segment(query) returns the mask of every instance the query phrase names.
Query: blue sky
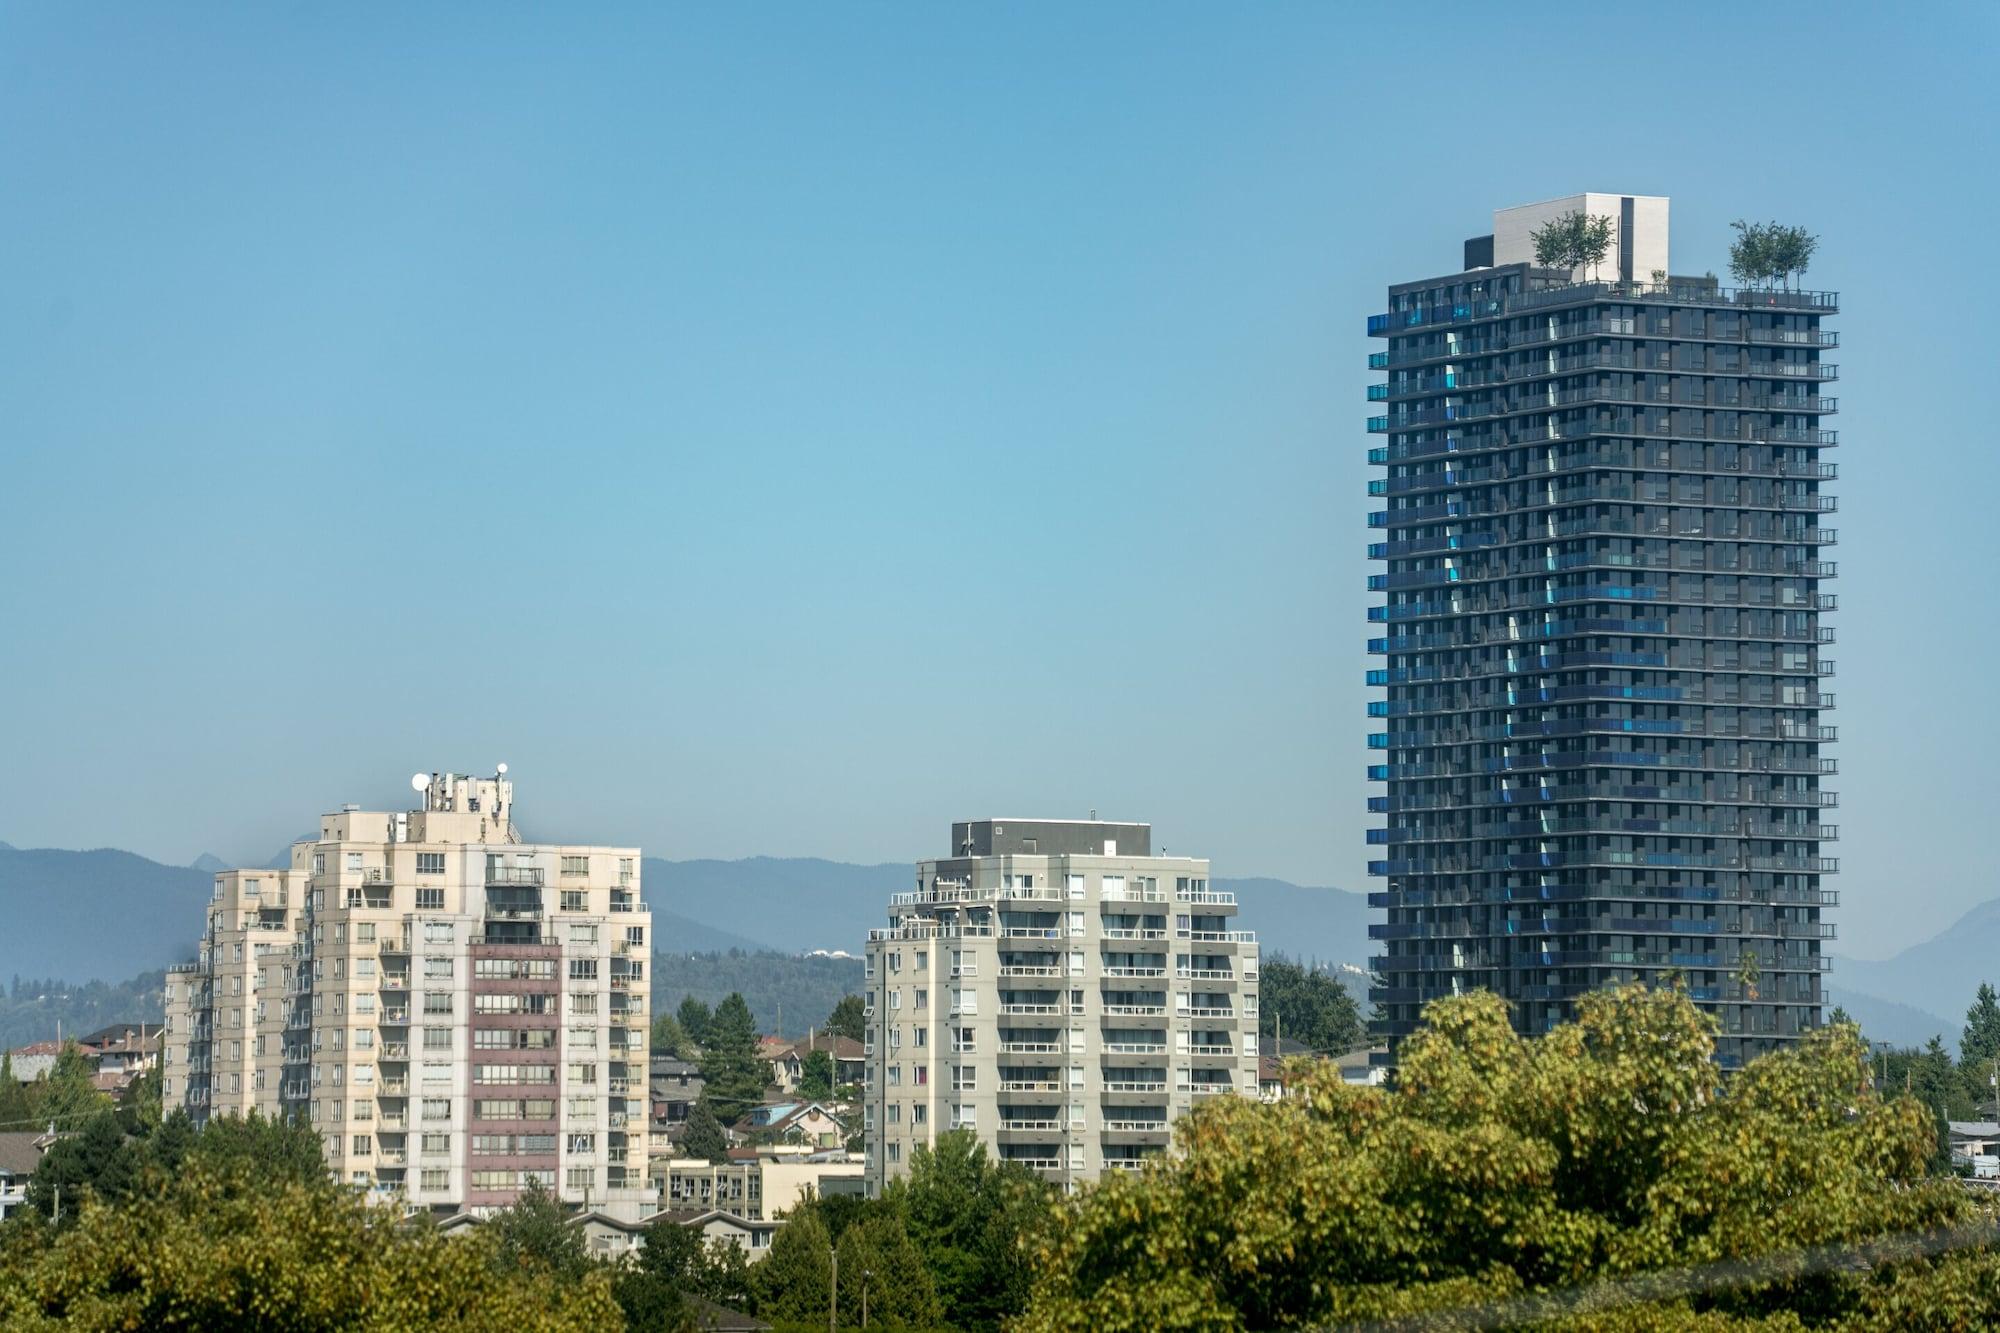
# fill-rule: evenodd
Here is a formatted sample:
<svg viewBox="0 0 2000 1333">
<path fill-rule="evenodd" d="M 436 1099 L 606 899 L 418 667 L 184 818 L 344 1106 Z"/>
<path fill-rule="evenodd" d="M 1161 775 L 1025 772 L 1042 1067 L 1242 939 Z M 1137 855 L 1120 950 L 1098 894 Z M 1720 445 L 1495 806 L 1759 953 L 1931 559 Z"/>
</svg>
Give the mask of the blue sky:
<svg viewBox="0 0 2000 1333">
<path fill-rule="evenodd" d="M 1842 951 L 1874 956 L 1929 934 L 1999 890 L 1989 846 L 1996 598 L 1969 570 L 1988 531 L 1993 246 L 1994 5 L 1673 6 L 1423 6 L 95 6 L 7 4 L 0 15 L 0 833 L 17 845 L 119 845 L 167 860 L 263 858 L 339 801 L 400 802 L 411 770 L 513 765 L 524 821 L 545 836 L 639 842 L 665 856 L 811 855 L 894 862 L 943 851 L 950 819 L 993 813 L 1149 818 L 1169 850 L 1214 857 L 1217 872 L 1365 888 L 1365 320 L 1391 281 L 1447 270 L 1495 207 L 1589 188 L 1672 195 L 1675 269 L 1723 271 L 1730 218 L 1801 221 L 1823 236 L 1810 282 L 1842 290 L 1839 680 Z"/>
</svg>

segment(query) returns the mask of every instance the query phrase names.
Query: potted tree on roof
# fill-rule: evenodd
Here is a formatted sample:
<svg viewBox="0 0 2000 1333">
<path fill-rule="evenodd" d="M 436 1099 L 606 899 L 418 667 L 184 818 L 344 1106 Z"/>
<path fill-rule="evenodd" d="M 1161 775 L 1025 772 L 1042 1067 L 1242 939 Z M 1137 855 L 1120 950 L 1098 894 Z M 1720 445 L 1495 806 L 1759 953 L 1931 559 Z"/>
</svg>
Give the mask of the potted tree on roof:
<svg viewBox="0 0 2000 1333">
<path fill-rule="evenodd" d="M 1738 234 L 1730 247 L 1730 266 L 1732 275 L 1747 285 L 1775 282 L 1789 292 L 1791 276 L 1805 274 L 1820 239 L 1802 227 L 1776 223 L 1750 223 L 1739 219 L 1731 224 Z"/>
<path fill-rule="evenodd" d="M 1536 261 L 1542 267 L 1563 269 L 1573 277 L 1579 268 L 1587 270 L 1591 280 L 1595 280 L 1597 268 L 1608 255 L 1616 233 L 1616 225 L 1611 217 L 1604 215 L 1593 216 L 1580 209 L 1555 217 L 1530 233 Z"/>
</svg>

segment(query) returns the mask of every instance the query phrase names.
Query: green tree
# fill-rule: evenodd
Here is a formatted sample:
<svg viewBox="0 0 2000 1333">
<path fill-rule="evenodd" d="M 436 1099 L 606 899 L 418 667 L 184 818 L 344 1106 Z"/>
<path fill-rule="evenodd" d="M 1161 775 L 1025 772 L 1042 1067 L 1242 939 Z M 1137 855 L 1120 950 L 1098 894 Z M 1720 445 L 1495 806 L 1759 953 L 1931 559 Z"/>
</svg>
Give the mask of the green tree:
<svg viewBox="0 0 2000 1333">
<path fill-rule="evenodd" d="M 799 1207 L 787 1220 L 786 1225 L 778 1229 L 766 1257 L 752 1269 L 759 1318 L 795 1322 L 824 1321 L 828 1315 L 832 1249 L 828 1230 L 814 1207 Z"/>
<path fill-rule="evenodd" d="M 920 1145 L 912 1156 L 907 1174 L 890 1182 L 884 1200 L 902 1214 L 909 1237 L 923 1257 L 947 1324 L 968 1331 L 994 1329 L 1026 1308 L 1031 1272 L 1024 1241 L 1043 1220 L 1055 1193 L 1026 1166 L 994 1162 L 973 1131 L 961 1129 L 940 1134 L 933 1146 Z"/>
<path fill-rule="evenodd" d="M 1968 1009 L 1959 1047 L 1959 1064 L 1968 1093 L 1975 1102 L 2000 1096 L 1995 1088 L 1996 1062 L 2000 1062 L 2000 997 L 1990 983 L 1982 982 L 1978 988 L 1974 1002 Z"/>
<path fill-rule="evenodd" d="M 1036 1253 L 1034 1294 L 1018 1331 L 1266 1327 L 1380 1320 L 1624 1276 L 1962 1224 L 1976 1207 L 1955 1183 L 1925 1177 L 1935 1141 L 1931 1115 L 1913 1097 L 1880 1097 L 1867 1078 L 1867 1053 L 1852 1028 L 1820 1029 L 1724 1078 L 1714 1059 L 1714 1023 L 1679 992 L 1631 986 L 1582 997 L 1575 1020 L 1534 1039 L 1514 1033 L 1505 1001 L 1484 992 L 1432 1002 L 1401 1050 L 1394 1088 L 1351 1087 L 1329 1066 L 1309 1071 L 1298 1096 L 1273 1104 L 1219 1097 L 1176 1126 L 1178 1152 L 1150 1172 L 1117 1176 L 1063 1204 Z M 1921 1262 L 1738 1289 L 1727 1310 L 1738 1321 L 1893 1328 L 1895 1308 L 1922 1310 L 1926 1327 L 1985 1327 L 2000 1319 L 2000 1258 L 1983 1252 L 1944 1264 Z M 1667 1298 L 1626 1316 L 1576 1327 L 1692 1328 L 1694 1305 Z M 1942 1321 L 1910 1294 L 1955 1313 Z"/>
<path fill-rule="evenodd" d="M 30 1101 L 27 1091 L 15 1076 L 11 1060 L 11 1052 L 0 1050 L 0 1132 L 26 1131 L 37 1127 L 33 1121 Z"/>
<path fill-rule="evenodd" d="M 683 998 L 676 1012 L 677 1021 L 685 1036 L 698 1047 L 705 1046 L 709 1039 L 709 1027 L 712 1015 L 707 1005 L 690 994 Z"/>
<path fill-rule="evenodd" d="M 1730 223 L 1737 235 L 1730 248 L 1730 267 L 1732 275 L 1742 282 L 1752 285 L 1776 281 L 1789 290 L 1791 276 L 1807 271 L 1818 244 L 1818 238 L 1801 227 L 1776 223 L 1751 223 L 1740 219 Z"/>
<path fill-rule="evenodd" d="M 849 1306 L 850 1318 L 859 1313 L 864 1288 L 871 1325 L 878 1323 L 887 1328 L 932 1328 L 941 1320 L 941 1309 L 923 1258 L 907 1234 L 902 1218 L 892 1210 L 883 1210 L 851 1225 L 839 1236 L 838 1249 L 842 1301 Z"/>
<path fill-rule="evenodd" d="M 58 1207 L 63 1210 L 63 1221 L 72 1221 L 78 1216 L 87 1195 L 117 1200 L 129 1189 L 135 1171 L 117 1115 L 107 1109 L 92 1117 L 81 1130 L 58 1139 L 40 1158 L 26 1188 L 27 1203 L 45 1218 L 54 1218 Z"/>
<path fill-rule="evenodd" d="M 1365 1036 L 1358 1007 L 1349 992 L 1332 974 L 1320 968 L 1306 966 L 1280 955 L 1272 955 L 1263 961 L 1259 981 L 1260 1000 L 1259 1029 L 1261 1036 L 1278 1035 L 1301 1042 L 1315 1052 L 1337 1055 L 1349 1051 L 1362 1042 Z"/>
<path fill-rule="evenodd" d="M 798 1092 L 804 1099 L 825 1100 L 833 1096 L 835 1066 L 831 1056 L 825 1049 L 811 1050 L 802 1063 Z"/>
<path fill-rule="evenodd" d="M 653 1020 L 650 1036 L 651 1054 L 668 1056 L 679 1059 L 691 1058 L 694 1050 L 694 1044 L 676 1017 L 672 1014 L 660 1013 Z"/>
<path fill-rule="evenodd" d="M 497 1271 L 506 1274 L 528 1271 L 546 1272 L 565 1282 L 578 1281 L 594 1267 L 581 1229 L 572 1225 L 562 1204 L 536 1180 L 518 1196 L 514 1204 L 493 1214 L 480 1228 L 490 1234 L 492 1259 Z"/>
<path fill-rule="evenodd" d="M 211 1117 L 196 1135 L 189 1155 L 224 1172 L 236 1165 L 266 1181 L 282 1179 L 306 1184 L 322 1182 L 328 1178 L 321 1139 L 318 1132 L 305 1123 L 253 1111 L 246 1116 L 226 1115 Z"/>
<path fill-rule="evenodd" d="M 119 1115 L 127 1133 L 136 1135 L 149 1133 L 162 1122 L 163 1111 L 161 1075 L 157 1069 L 148 1069 L 136 1075 L 126 1087 L 118 1106 Z"/>
<path fill-rule="evenodd" d="M 592 1333 L 620 1322 L 607 1274 L 593 1267 L 570 1280 L 540 1270 L 505 1272 L 492 1256 L 494 1238 L 483 1228 L 467 1239 L 447 1239 L 431 1229 L 403 1227 L 391 1210 L 372 1207 L 326 1180 L 257 1182 L 240 1161 L 219 1168 L 196 1162 L 178 1177 L 162 1178 L 120 1205 L 85 1202 L 74 1225 L 59 1230 L 33 1221 L 0 1229 L 0 1325 L 13 1333 L 103 1333 L 133 1329 L 309 1329 L 332 1333 L 396 1329 L 507 1329 L 511 1333 Z"/>
<path fill-rule="evenodd" d="M 716 1162 L 727 1161 L 729 1144 L 723 1125 L 705 1100 L 699 1100 L 690 1108 L 680 1145 L 681 1150 L 686 1156 Z"/>
<path fill-rule="evenodd" d="M 32 1117 L 38 1121 L 54 1125 L 59 1132 L 79 1129 L 99 1112 L 110 1108 L 111 1100 L 94 1086 L 95 1067 L 72 1039 L 64 1043 L 51 1068 L 38 1077 L 29 1089 Z"/>
<path fill-rule="evenodd" d="M 717 1006 L 708 1024 L 700 1064 L 705 1086 L 701 1097 L 724 1121 L 732 1121 L 760 1102 L 769 1080 L 768 1066 L 758 1057 L 755 1019 L 740 994 L 733 993 Z"/>
<path fill-rule="evenodd" d="M 1608 255 L 1616 235 L 1616 225 L 1609 216 L 1589 214 L 1580 210 L 1573 210 L 1550 220 L 1530 233 L 1537 265 L 1573 273 L 1580 268 L 1594 278 L 1596 269 Z"/>
<path fill-rule="evenodd" d="M 828 1032 L 860 1042 L 865 1040 L 866 1022 L 865 1004 L 861 995 L 847 994 L 837 1003 L 827 1017 L 825 1026 Z"/>
</svg>

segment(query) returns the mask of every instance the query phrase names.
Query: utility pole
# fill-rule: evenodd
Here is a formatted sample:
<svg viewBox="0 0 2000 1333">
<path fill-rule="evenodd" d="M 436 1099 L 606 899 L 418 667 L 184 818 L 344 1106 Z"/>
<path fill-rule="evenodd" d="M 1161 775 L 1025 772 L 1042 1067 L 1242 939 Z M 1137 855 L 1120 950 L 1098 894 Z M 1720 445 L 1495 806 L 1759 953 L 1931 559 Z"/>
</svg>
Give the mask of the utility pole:
<svg viewBox="0 0 2000 1333">
<path fill-rule="evenodd" d="M 837 1302 L 838 1262 L 837 1249 L 830 1244 L 829 1250 L 831 1269 L 831 1277 L 829 1291 L 829 1333 L 837 1333 Z"/>
<path fill-rule="evenodd" d="M 869 1282 L 872 1277 L 872 1271 L 864 1269 L 862 1288 L 862 1329 L 866 1330 L 869 1324 L 868 1311 L 868 1292 Z"/>
</svg>

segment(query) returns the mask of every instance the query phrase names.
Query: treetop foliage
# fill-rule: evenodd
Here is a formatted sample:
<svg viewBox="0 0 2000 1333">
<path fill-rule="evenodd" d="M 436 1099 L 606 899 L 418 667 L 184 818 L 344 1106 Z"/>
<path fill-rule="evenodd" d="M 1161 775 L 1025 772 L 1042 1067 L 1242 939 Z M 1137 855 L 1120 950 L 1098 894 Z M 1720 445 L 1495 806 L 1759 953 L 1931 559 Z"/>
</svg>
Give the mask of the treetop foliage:
<svg viewBox="0 0 2000 1333">
<path fill-rule="evenodd" d="M 1366 1039 L 1365 1027 L 1354 998 L 1331 972 L 1275 954 L 1261 960 L 1259 983 L 1260 999 L 1259 1034 L 1299 1041 L 1316 1053 L 1339 1056 L 1357 1047 Z"/>
<path fill-rule="evenodd" d="M 1578 269 L 1594 270 L 1608 255 L 1616 234 L 1616 223 L 1607 215 L 1589 215 L 1581 210 L 1574 210 L 1553 219 L 1532 231 L 1530 237 L 1538 266 L 1572 272 Z"/>
<path fill-rule="evenodd" d="M 1804 274 L 1818 246 L 1818 237 L 1797 226 L 1787 226 L 1776 222 L 1753 223 L 1738 219 L 1731 224 L 1737 235 L 1730 248 L 1731 274 L 1741 282 L 1753 284 L 1780 281 L 1788 290 L 1792 274 Z"/>
<path fill-rule="evenodd" d="M 1062 1206 L 1036 1257 L 1037 1286 L 1020 1331 L 1261 1327 L 1385 1318 L 1579 1286 L 1596 1280 L 1953 1225 L 1971 1209 L 1957 1184 L 1926 1176 L 1935 1145 L 1932 1117 L 1913 1098 L 1878 1096 L 1868 1073 L 1867 1052 L 1852 1027 L 1819 1030 L 1724 1081 L 1713 1059 L 1713 1024 L 1680 991 L 1631 987 L 1585 996 L 1576 1020 L 1530 1040 L 1512 1031 L 1504 1002 L 1486 992 L 1436 1001 L 1402 1050 L 1396 1087 L 1351 1087 L 1328 1065 L 1301 1069 L 1300 1096 L 1269 1105 L 1228 1097 L 1200 1107 L 1176 1128 L 1180 1154 L 1136 1177 L 1117 1176 Z M 1882 1278 L 1841 1273 L 1649 1307 L 1643 1327 L 1679 1326 L 1698 1314 L 1752 1322 L 1805 1309 L 1865 1321 L 1887 1292 Z M 1904 1294 L 1956 1264 L 1898 1272 Z M 2000 1268 L 1993 1268 L 1985 1298 L 2000 1316 Z"/>
</svg>

